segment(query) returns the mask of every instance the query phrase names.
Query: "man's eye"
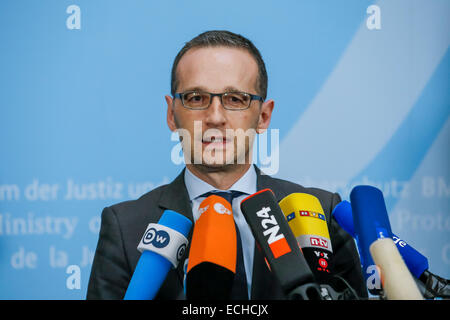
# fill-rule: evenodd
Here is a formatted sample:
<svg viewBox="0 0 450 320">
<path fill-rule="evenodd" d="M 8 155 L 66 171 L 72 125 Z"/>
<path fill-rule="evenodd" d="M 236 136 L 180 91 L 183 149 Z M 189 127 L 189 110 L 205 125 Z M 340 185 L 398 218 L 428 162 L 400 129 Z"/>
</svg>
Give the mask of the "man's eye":
<svg viewBox="0 0 450 320">
<path fill-rule="evenodd" d="M 238 93 L 231 93 L 233 94 L 228 94 L 226 98 L 227 103 L 228 103 L 232 105 L 241 107 L 247 105 L 249 101 L 249 97 L 247 95 Z"/>
<path fill-rule="evenodd" d="M 201 94 L 197 93 L 188 93 L 190 94 L 186 94 L 185 98 L 185 102 L 186 101 L 190 103 L 198 103 L 202 102 L 204 98 L 203 97 Z"/>
</svg>

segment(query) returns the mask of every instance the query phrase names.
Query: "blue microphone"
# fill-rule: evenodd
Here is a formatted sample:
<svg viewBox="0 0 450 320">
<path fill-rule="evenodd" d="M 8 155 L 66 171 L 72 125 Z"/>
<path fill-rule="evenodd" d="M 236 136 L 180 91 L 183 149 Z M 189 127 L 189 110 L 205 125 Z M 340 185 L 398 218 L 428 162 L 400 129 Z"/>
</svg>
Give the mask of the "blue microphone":
<svg viewBox="0 0 450 320">
<path fill-rule="evenodd" d="M 362 185 L 354 187 L 350 194 L 350 200 L 353 214 L 354 232 L 356 236 L 361 256 L 365 259 L 371 256 L 375 265 L 379 272 L 384 295 L 389 299 L 398 300 L 419 300 L 423 299 L 418 287 L 413 277 L 408 269 L 393 240 L 393 236 L 382 191 L 372 186 Z"/>
<path fill-rule="evenodd" d="M 408 268 L 413 275 L 418 279 L 419 279 L 423 272 L 429 268 L 428 259 L 419 252 L 402 240 L 396 235 L 392 233 L 392 237 L 398 249 Z M 355 234 L 353 222 L 353 217 L 352 208 L 350 202 L 344 200 L 335 207 L 332 214 L 340 226 L 352 236 L 355 238 Z M 373 264 L 373 261 L 367 261 L 366 265 Z M 370 260 L 372 260 L 370 256 Z"/>
<path fill-rule="evenodd" d="M 410 271 L 418 280 L 422 282 L 426 290 L 425 295 L 426 298 L 434 298 L 438 297 L 445 298 L 450 298 L 450 288 L 449 281 L 434 274 L 427 270 L 429 269 L 428 259 L 415 249 L 402 240 L 396 235 L 392 233 L 392 237 L 405 263 Z M 350 202 L 344 200 L 335 207 L 332 213 L 339 225 L 347 232 L 356 239 L 357 235 L 355 233 L 354 229 L 352 208 Z M 362 257 L 361 260 L 366 262 L 363 265 L 364 271 L 369 266 L 374 264 L 371 255 L 367 257 Z"/>
<path fill-rule="evenodd" d="M 138 250 L 142 253 L 127 289 L 124 300 L 150 300 L 154 299 L 166 277 L 171 267 L 176 268 L 179 262 L 185 254 L 188 243 L 187 237 L 192 227 L 192 222 L 186 217 L 178 213 L 171 210 L 165 210 L 157 224 L 153 223 L 149 224 L 138 246 Z"/>
</svg>

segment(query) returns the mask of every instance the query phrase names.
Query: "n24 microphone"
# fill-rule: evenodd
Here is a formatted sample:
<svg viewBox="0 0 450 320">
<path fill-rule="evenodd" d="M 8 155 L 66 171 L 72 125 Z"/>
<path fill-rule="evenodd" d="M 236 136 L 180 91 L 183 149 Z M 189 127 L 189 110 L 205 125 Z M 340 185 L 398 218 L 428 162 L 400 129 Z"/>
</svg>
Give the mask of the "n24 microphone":
<svg viewBox="0 0 450 320">
<path fill-rule="evenodd" d="M 188 300 L 227 300 L 231 298 L 231 293 L 234 277 L 236 272 L 237 240 L 234 220 L 231 205 L 228 201 L 221 197 L 216 195 L 210 195 L 199 205 L 200 216 L 195 223 L 193 233 L 189 255 L 185 284 L 186 296 Z"/>
<path fill-rule="evenodd" d="M 369 252 L 380 271 L 381 282 L 386 297 L 391 300 L 421 300 L 423 298 L 411 274 L 403 260 L 392 238 L 392 232 L 382 192 L 377 188 L 370 186 L 355 186 L 350 194 L 350 197 L 353 214 L 355 232 L 358 238 L 359 247 L 363 256 L 367 256 Z"/>
<path fill-rule="evenodd" d="M 124 300 L 152 300 L 157 294 L 171 267 L 176 268 L 179 262 L 184 256 L 188 242 L 187 237 L 192 227 L 192 222 L 186 217 L 176 212 L 166 209 L 157 224 L 153 223 L 149 224 L 138 246 L 138 250 L 142 253 L 127 289 Z"/>
<path fill-rule="evenodd" d="M 309 266 L 301 252 L 297 242 L 281 210 L 271 189 L 264 189 L 244 199 L 241 203 L 241 209 L 257 243 L 268 263 L 271 270 L 279 280 L 281 287 L 284 292 L 290 299 L 307 300 L 322 300 L 320 289 Z"/>
<path fill-rule="evenodd" d="M 396 235 L 392 233 L 392 238 L 409 270 L 417 279 L 423 283 L 425 291 L 424 294 L 426 298 L 434 298 L 438 297 L 445 298 L 450 298 L 450 287 L 447 280 L 435 275 L 428 271 L 429 268 L 428 259 L 412 247 L 405 241 L 401 239 Z M 350 202 L 344 200 L 335 207 L 332 214 L 340 226 L 348 233 L 355 238 L 356 236 L 354 229 L 352 208 Z M 364 258 L 366 261 L 363 268 L 365 269 L 374 263 L 373 262 L 370 256 Z"/>
</svg>

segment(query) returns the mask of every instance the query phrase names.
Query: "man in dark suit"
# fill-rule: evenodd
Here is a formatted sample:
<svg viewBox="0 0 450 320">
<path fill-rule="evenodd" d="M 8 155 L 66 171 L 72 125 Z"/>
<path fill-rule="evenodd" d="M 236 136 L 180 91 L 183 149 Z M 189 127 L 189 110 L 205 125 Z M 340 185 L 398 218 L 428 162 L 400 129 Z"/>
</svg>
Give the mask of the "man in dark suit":
<svg viewBox="0 0 450 320">
<path fill-rule="evenodd" d="M 199 215 L 198 206 L 209 192 L 238 191 L 242 195 L 232 201 L 233 215 L 241 239 L 246 293 L 246 299 L 286 299 L 277 280 L 267 267 L 263 257 L 256 247 L 254 239 L 239 207 L 239 202 L 248 195 L 265 188 L 273 190 L 278 201 L 294 192 L 308 193 L 317 196 L 325 212 L 334 254 L 334 272 L 346 280 L 360 296 L 367 297 L 367 290 L 364 283 L 359 258 L 353 239 L 339 226 L 331 215 L 333 209 L 341 200 L 338 194 L 315 188 L 308 188 L 286 181 L 269 177 L 252 164 L 252 134 L 259 134 L 268 128 L 274 106 L 274 100 L 266 100 L 267 88 L 267 75 L 264 63 L 258 49 L 245 37 L 226 31 L 208 31 L 194 38 L 183 47 L 175 59 L 172 70 L 171 96 L 166 96 L 168 125 L 171 130 L 180 132 L 186 168 L 173 182 L 155 189 L 136 200 L 119 203 L 103 210 L 100 234 L 91 272 L 87 295 L 87 299 L 119 299 L 123 298 L 140 256 L 136 248 L 149 222 L 157 223 L 164 210 L 170 209 L 184 215 L 195 222 Z M 183 299 L 184 261 L 170 271 L 157 295 L 156 299 Z M 202 131 L 200 135 L 194 131 L 200 127 Z M 190 254 L 188 249 L 183 260 Z M 187 239 L 191 240 L 192 230 Z"/>
</svg>

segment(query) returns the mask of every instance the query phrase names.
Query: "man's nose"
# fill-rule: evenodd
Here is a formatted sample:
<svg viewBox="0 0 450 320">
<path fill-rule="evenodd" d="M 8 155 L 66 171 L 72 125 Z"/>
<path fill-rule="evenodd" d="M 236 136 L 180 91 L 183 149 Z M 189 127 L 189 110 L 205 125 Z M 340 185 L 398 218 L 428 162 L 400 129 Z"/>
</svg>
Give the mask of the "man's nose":
<svg viewBox="0 0 450 320">
<path fill-rule="evenodd" d="M 226 123 L 226 119 L 225 114 L 226 111 L 222 105 L 221 98 L 218 96 L 213 96 L 209 107 L 206 111 L 207 115 L 205 120 L 207 125 L 214 127 L 222 126 Z"/>
</svg>

